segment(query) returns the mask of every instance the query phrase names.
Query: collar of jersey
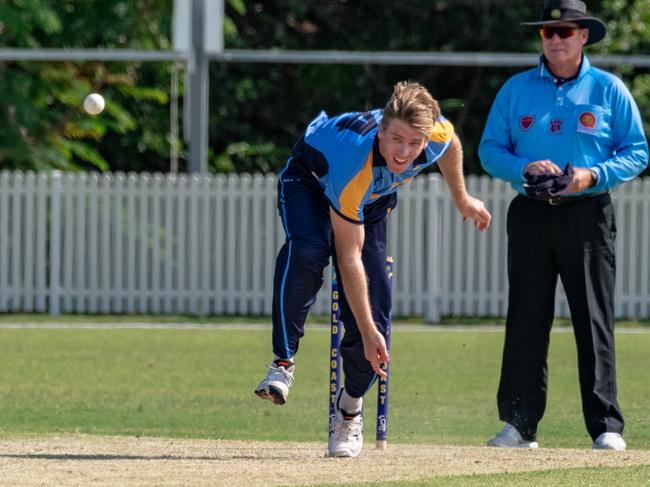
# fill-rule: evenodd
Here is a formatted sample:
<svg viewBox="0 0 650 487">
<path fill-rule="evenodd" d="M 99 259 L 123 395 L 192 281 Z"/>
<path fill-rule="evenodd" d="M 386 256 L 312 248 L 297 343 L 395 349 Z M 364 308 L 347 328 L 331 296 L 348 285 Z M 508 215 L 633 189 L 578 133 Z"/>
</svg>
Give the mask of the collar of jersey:
<svg viewBox="0 0 650 487">
<path fill-rule="evenodd" d="M 539 58 L 538 71 L 540 77 L 550 78 L 552 82 L 556 77 L 548 68 L 545 61 L 543 53 Z M 583 54 L 580 68 L 577 76 L 571 78 L 566 81 L 571 81 L 575 79 L 580 79 L 585 76 L 591 67 L 590 63 L 586 55 Z"/>
<path fill-rule="evenodd" d="M 374 141 L 372 149 L 372 153 L 373 167 L 386 167 L 387 165 L 386 161 L 379 151 L 379 139 L 377 136 Z"/>
</svg>

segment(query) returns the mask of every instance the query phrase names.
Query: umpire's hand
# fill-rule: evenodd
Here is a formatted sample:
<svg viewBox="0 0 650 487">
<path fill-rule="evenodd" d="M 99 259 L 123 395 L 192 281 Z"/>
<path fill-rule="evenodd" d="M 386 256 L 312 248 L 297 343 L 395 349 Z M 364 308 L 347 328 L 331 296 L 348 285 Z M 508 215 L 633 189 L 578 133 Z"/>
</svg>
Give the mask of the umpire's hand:
<svg viewBox="0 0 650 487">
<path fill-rule="evenodd" d="M 550 174 L 557 174 L 559 175 L 563 173 L 563 170 L 554 162 L 545 158 L 544 160 L 540 160 L 531 162 L 525 166 L 524 171 L 525 174 L 535 175 Z"/>
<path fill-rule="evenodd" d="M 591 171 L 585 168 L 574 168 L 573 178 L 569 187 L 566 194 L 578 193 L 592 187 L 596 182 L 593 177 Z"/>
</svg>

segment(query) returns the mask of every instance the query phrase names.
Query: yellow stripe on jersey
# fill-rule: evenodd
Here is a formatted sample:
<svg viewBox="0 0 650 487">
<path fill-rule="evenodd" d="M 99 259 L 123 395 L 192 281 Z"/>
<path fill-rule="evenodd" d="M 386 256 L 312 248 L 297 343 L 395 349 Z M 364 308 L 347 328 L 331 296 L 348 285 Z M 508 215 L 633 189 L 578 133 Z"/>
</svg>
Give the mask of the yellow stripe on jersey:
<svg viewBox="0 0 650 487">
<path fill-rule="evenodd" d="M 443 121 L 439 121 L 435 123 L 432 131 L 429 137 L 429 141 L 444 143 L 448 142 L 452 137 L 454 133 L 454 127 L 449 121 L 445 120 Z"/>
<path fill-rule="evenodd" d="M 372 150 L 371 150 L 364 166 L 355 177 L 350 180 L 343 190 L 339 199 L 340 211 L 344 216 L 354 221 L 360 221 L 359 211 L 361 203 L 372 181 L 373 176 L 372 167 Z"/>
</svg>

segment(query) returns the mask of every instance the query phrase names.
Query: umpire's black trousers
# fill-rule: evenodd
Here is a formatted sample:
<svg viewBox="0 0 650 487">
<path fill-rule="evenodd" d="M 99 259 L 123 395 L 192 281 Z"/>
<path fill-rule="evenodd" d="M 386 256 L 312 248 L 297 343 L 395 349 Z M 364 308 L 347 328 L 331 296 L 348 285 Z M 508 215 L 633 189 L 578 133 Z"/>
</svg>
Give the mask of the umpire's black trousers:
<svg viewBox="0 0 650 487">
<path fill-rule="evenodd" d="M 554 298 L 559 274 L 567 295 L 577 347 L 579 375 L 584 419 L 590 436 L 594 439 L 605 431 L 622 433 L 624 422 L 617 400 L 613 323 L 616 224 L 610 195 L 606 193 L 556 206 L 519 195 L 511 202 L 507 219 L 509 296 L 504 351 L 498 397 L 499 418 L 515 426 L 526 440 L 535 440 L 538 424 L 544 413 L 547 395 L 547 356 L 550 332 L 554 315 Z"/>
</svg>

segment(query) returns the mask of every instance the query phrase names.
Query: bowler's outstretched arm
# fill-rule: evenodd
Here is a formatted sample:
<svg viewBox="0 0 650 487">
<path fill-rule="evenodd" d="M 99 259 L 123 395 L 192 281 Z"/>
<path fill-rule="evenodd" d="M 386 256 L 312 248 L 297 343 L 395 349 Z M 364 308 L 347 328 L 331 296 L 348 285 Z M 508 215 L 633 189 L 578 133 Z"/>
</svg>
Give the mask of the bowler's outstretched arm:
<svg viewBox="0 0 650 487">
<path fill-rule="evenodd" d="M 386 373 L 381 368 L 381 363 L 388 363 L 389 357 L 384 338 L 377 328 L 373 320 L 368 296 L 367 278 L 361 257 L 365 234 L 364 226 L 346 221 L 332 209 L 330 209 L 330 216 L 334 233 L 338 264 L 348 303 L 356 319 L 359 330 L 362 336 L 365 357 L 371 364 L 374 371 L 381 377 L 385 377 Z"/>
</svg>

